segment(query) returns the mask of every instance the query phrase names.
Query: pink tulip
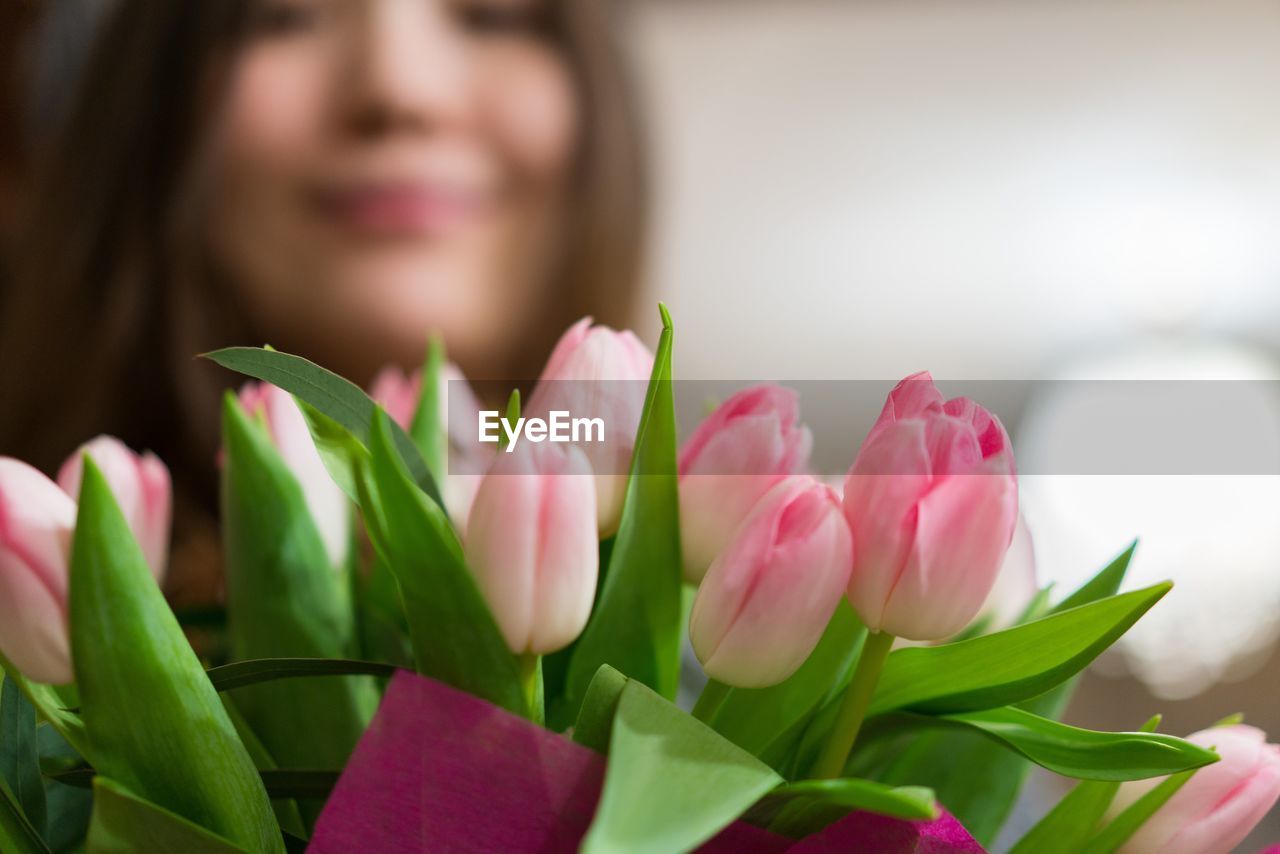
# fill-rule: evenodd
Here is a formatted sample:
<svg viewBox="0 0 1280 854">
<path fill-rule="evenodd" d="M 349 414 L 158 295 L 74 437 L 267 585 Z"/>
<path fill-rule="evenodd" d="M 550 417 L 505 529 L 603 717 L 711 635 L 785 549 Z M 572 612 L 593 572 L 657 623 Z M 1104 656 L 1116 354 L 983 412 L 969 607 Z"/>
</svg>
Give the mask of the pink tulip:
<svg viewBox="0 0 1280 854">
<path fill-rule="evenodd" d="M 158 582 L 163 580 L 167 567 L 172 511 L 172 485 L 168 469 L 153 453 L 137 454 L 117 439 L 109 436 L 100 436 L 81 447 L 64 462 L 58 474 L 57 482 L 73 500 L 78 500 L 83 467 L 83 454 L 88 453 L 102 472 L 145 557 L 152 572 Z"/>
<path fill-rule="evenodd" d="M 552 410 L 568 411 L 572 417 L 601 418 L 605 426 L 605 441 L 581 444 L 597 477 L 597 516 L 600 537 L 614 534 L 619 523 L 635 439 L 643 409 L 647 382 L 652 371 L 653 356 L 631 331 L 618 332 L 603 326 L 592 326 L 592 318 L 584 318 L 564 333 L 548 361 L 525 414 L 545 419 Z"/>
<path fill-rule="evenodd" d="M 1280 799 L 1280 744 L 1267 744 L 1264 732 L 1252 726 L 1234 725 L 1207 729 L 1189 736 L 1188 740 L 1202 747 L 1214 749 L 1221 757 L 1219 761 L 1198 770 L 1119 850 L 1131 854 L 1158 852 L 1166 854 L 1226 854 L 1241 842 Z M 1123 783 L 1109 811 L 1113 817 L 1159 783 L 1162 778 Z"/>
<path fill-rule="evenodd" d="M 345 565 L 350 545 L 352 517 L 349 501 L 330 476 L 315 446 L 300 408 L 289 393 L 269 383 L 249 382 L 239 392 L 239 401 L 249 416 L 263 419 L 273 443 L 301 488 L 307 505 L 332 565 L 336 569 Z"/>
<path fill-rule="evenodd" d="M 477 426 L 481 405 L 458 367 L 450 362 L 442 370 L 446 385 L 440 427 L 448 438 L 448 472 L 442 477 L 439 486 L 446 510 L 456 529 L 464 535 L 472 504 L 484 473 L 493 462 L 494 446 L 479 443 Z M 409 376 L 397 366 L 386 366 L 375 379 L 370 394 L 402 428 L 409 430 L 417 410 L 422 387 L 421 370 Z"/>
<path fill-rule="evenodd" d="M 786 477 L 799 472 L 806 466 L 812 446 L 812 434 L 798 419 L 798 399 L 795 391 L 771 385 L 762 385 L 741 391 L 728 399 L 695 430 L 680 454 L 679 473 L 681 536 L 686 581 L 696 585 L 762 495 Z"/>
<path fill-rule="evenodd" d="M 995 417 L 969 399 L 944 400 L 927 372 L 907 377 L 894 388 L 845 480 L 844 509 L 859 548 L 849 586 L 849 599 L 869 629 L 915 640 L 938 640 L 960 631 L 978 612 L 993 585 L 1012 537 L 1017 515 L 1017 491 L 1012 450 L 1005 430 Z"/>
<path fill-rule="evenodd" d="M 64 684 L 73 680 L 66 620 L 68 572 L 72 534 L 77 513 L 75 502 L 48 477 L 27 464 L 11 458 L 0 458 L 0 650 L 28 678 L 41 683 Z"/>
<path fill-rule="evenodd" d="M 695 652 L 710 677 L 735 687 L 754 688 L 776 684 L 791 675 L 812 652 L 839 603 L 847 584 L 855 546 L 835 491 L 807 476 L 794 476 L 778 484 L 763 497 L 707 571 L 694 603 L 690 620 L 690 637 Z"/>
<path fill-rule="evenodd" d="M 571 444 L 525 444 L 511 454 L 501 454 L 482 482 L 473 506 L 465 539 L 466 559 L 510 649 L 517 654 L 546 654 L 565 647 L 581 633 L 591 612 L 598 575 L 598 549 L 595 520 L 596 494 L 590 465 L 582 451 Z"/>
</svg>

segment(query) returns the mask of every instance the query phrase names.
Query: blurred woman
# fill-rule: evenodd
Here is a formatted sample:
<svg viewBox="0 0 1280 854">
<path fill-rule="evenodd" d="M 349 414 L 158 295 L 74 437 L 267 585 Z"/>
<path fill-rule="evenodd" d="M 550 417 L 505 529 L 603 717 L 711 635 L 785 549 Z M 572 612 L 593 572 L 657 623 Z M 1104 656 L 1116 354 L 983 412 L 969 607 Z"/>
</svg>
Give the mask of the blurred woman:
<svg viewBox="0 0 1280 854">
<path fill-rule="evenodd" d="M 178 539 L 213 510 L 218 391 L 235 380 L 192 356 L 228 344 L 266 344 L 306 356 L 364 385 L 384 363 L 418 363 L 430 332 L 443 334 L 453 359 L 472 375 L 518 378 L 533 375 L 560 330 L 581 314 L 625 324 L 638 271 L 642 186 L 629 99 L 610 42 L 604 4 L 585 0 L 225 0 L 214 3 L 119 0 L 95 45 L 71 112 L 38 170 L 11 264 L 13 278 L 0 303 L 0 450 L 49 469 L 76 444 L 102 431 L 158 453 L 174 470 L 180 496 Z"/>
</svg>

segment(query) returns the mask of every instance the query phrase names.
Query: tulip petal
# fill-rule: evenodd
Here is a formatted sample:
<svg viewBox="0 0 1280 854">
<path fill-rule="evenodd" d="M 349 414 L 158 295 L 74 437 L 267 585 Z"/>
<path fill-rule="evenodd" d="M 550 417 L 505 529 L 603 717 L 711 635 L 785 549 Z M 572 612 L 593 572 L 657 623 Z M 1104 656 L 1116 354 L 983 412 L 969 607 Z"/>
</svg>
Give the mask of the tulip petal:
<svg viewBox="0 0 1280 854">
<path fill-rule="evenodd" d="M 908 420 L 889 425 L 862 448 L 846 480 L 844 491 L 844 510 L 852 532 L 856 550 L 849 588 L 850 602 L 871 631 L 881 631 L 890 593 L 904 568 L 916 533 L 916 506 L 932 482 L 924 421 Z"/>
<path fill-rule="evenodd" d="M 1017 515 L 1016 485 L 1009 475 L 982 473 L 943 477 L 919 502 L 915 541 L 905 566 L 890 592 L 880 628 L 894 635 L 915 640 L 936 640 L 958 632 L 975 616 L 992 587 L 1011 538 Z"/>
<path fill-rule="evenodd" d="M 944 399 L 934 383 L 930 372 L 922 371 L 910 375 L 902 380 L 890 391 L 880 415 L 868 434 L 866 441 L 868 443 L 888 427 L 901 420 L 921 417 L 925 412 L 942 406 Z"/>
<path fill-rule="evenodd" d="M 75 525 L 76 507 L 70 497 L 38 470 L 17 460 L 0 457 L 0 649 L 30 679 L 59 685 L 72 680 L 65 611 L 71 533 Z"/>
</svg>

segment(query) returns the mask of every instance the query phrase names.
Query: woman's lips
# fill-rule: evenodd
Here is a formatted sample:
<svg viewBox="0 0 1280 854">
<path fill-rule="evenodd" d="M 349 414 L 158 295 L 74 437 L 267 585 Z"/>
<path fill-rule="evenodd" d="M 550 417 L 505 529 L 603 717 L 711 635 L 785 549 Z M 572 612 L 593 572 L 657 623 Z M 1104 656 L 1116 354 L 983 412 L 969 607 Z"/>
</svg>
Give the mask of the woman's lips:
<svg viewBox="0 0 1280 854">
<path fill-rule="evenodd" d="M 342 228 L 364 236 L 377 237 L 427 237 L 448 234 L 472 222 L 485 209 L 485 197 L 480 193 L 424 183 L 402 182 L 360 184 L 322 189 L 313 195 L 315 206 L 323 216 Z"/>
</svg>

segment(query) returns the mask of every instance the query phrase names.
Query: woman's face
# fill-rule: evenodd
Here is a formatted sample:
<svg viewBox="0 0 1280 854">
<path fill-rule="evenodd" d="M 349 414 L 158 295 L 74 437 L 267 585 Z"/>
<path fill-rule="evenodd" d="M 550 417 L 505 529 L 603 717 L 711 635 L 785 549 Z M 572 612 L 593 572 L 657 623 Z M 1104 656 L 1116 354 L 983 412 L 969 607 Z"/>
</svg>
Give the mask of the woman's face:
<svg viewBox="0 0 1280 854">
<path fill-rule="evenodd" d="M 215 147 L 209 239 L 215 265 L 229 278 L 255 326 L 277 346 L 305 353 L 356 380 L 365 380 L 385 362 L 417 362 L 431 333 L 442 333 L 454 358 L 481 371 L 498 363 L 537 301 L 559 241 L 568 169 L 578 135 L 576 98 L 563 56 L 544 36 L 546 10 L 540 0 L 261 0 L 252 33 L 233 69 L 224 122 Z"/>
</svg>

